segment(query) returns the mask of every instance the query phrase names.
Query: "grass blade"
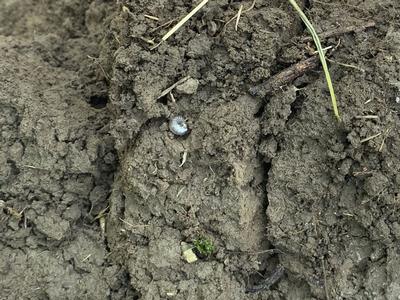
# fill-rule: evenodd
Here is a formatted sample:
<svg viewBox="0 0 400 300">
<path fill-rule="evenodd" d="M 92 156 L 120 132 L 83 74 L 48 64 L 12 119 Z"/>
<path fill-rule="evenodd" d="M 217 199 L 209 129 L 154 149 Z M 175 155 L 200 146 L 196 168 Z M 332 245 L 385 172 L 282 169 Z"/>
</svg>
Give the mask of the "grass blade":
<svg viewBox="0 0 400 300">
<path fill-rule="evenodd" d="M 335 116 L 340 122 L 340 117 L 337 105 L 337 103 L 331 78 L 325 57 L 324 52 L 321 45 L 320 40 L 313 26 L 307 17 L 298 5 L 295 0 L 289 0 L 290 3 L 299 15 L 302 20 L 306 26 L 312 37 L 316 46 L 323 69 L 328 87 L 330 93 L 332 104 Z"/>
</svg>

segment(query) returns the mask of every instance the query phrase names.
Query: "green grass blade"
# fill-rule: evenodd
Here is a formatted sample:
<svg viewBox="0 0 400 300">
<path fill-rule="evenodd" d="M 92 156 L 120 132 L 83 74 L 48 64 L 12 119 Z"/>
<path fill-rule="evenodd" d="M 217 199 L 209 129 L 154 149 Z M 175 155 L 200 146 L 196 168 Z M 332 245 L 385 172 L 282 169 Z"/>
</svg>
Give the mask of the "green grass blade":
<svg viewBox="0 0 400 300">
<path fill-rule="evenodd" d="M 306 26 L 312 36 L 313 39 L 316 46 L 323 69 L 330 94 L 333 108 L 336 117 L 340 122 L 340 117 L 337 105 L 337 103 L 331 78 L 325 57 L 324 52 L 321 45 L 320 40 L 313 26 L 301 9 L 297 4 L 295 0 L 289 0 L 290 3 L 294 8 Z"/>
</svg>

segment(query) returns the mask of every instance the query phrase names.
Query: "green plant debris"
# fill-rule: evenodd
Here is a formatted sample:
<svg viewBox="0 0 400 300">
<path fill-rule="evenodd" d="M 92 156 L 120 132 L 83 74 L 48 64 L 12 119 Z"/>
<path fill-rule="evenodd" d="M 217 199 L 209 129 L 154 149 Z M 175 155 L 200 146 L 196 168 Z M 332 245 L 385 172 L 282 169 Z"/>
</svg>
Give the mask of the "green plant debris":
<svg viewBox="0 0 400 300">
<path fill-rule="evenodd" d="M 204 257 L 208 257 L 214 253 L 215 249 L 215 247 L 213 243 L 209 239 L 202 237 L 199 238 L 193 241 L 195 248 L 200 255 Z"/>
<path fill-rule="evenodd" d="M 338 109 L 337 104 L 336 98 L 328 67 L 326 61 L 324 52 L 318 36 L 313 26 L 296 2 L 295 0 L 289 0 L 290 3 L 299 15 L 309 31 L 313 39 L 316 46 L 326 79 L 331 98 L 333 110 L 336 117 L 340 122 L 340 117 Z"/>
</svg>

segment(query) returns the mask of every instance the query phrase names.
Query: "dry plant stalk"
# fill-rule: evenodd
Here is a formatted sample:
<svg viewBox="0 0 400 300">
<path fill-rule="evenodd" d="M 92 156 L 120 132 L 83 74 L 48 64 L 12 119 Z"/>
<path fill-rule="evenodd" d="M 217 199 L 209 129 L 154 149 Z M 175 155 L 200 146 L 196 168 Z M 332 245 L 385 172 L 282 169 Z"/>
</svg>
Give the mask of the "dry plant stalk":
<svg viewBox="0 0 400 300">
<path fill-rule="evenodd" d="M 158 47 L 161 43 L 165 41 L 172 35 L 181 27 L 197 12 L 208 2 L 208 0 L 204 0 L 200 3 L 180 21 L 172 28 L 161 38 L 161 42 L 152 48 L 150 49 L 152 50 Z"/>
</svg>

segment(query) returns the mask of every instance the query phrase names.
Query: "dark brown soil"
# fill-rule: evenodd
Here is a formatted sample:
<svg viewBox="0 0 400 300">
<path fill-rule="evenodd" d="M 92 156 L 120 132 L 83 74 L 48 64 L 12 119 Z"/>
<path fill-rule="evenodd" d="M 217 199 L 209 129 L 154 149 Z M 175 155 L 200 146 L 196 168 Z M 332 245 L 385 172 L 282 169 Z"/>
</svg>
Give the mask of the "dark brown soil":
<svg viewBox="0 0 400 300">
<path fill-rule="evenodd" d="M 400 293 L 400 119 L 400 3 L 396 0 L 365 0 L 299 1 L 320 33 L 374 21 L 376 26 L 324 39 L 322 45 L 335 47 L 327 52 L 342 119 L 340 124 L 334 118 L 323 73 L 320 66 L 274 91 L 252 92 L 276 74 L 313 54 L 313 45 L 303 40 L 308 34 L 287 0 L 256 1 L 251 10 L 252 1 L 211 1 L 164 43 L 152 50 L 150 41 L 158 42 L 164 34 L 198 3 L 183 1 L 102 1 L 54 0 L 32 1 L 0 0 L 0 299 L 357 299 L 399 299 Z M 216 247 L 214 253 L 189 264 L 182 254 L 184 247 L 192 247 L 201 236 L 207 239 Z M 168 121 L 178 114 L 186 119 L 190 130 L 186 136 L 178 137 L 169 131 Z M 244 10 L 235 31 L 235 21 L 226 24 L 237 12 L 241 4 Z M 163 91 L 183 78 L 191 78 L 162 97 Z"/>
</svg>

